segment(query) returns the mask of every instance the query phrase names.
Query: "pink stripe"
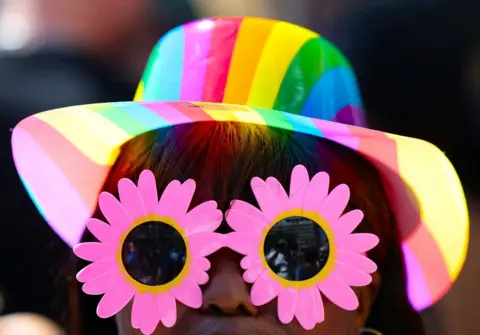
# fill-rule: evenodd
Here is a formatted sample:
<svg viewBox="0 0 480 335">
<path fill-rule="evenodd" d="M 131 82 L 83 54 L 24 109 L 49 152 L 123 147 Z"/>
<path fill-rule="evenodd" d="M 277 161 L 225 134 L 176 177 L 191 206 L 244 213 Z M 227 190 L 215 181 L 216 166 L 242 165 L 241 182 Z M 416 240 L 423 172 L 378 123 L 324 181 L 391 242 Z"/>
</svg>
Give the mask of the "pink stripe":
<svg viewBox="0 0 480 335">
<path fill-rule="evenodd" d="M 61 169 L 53 162 L 45 151 L 27 132 L 22 129 L 17 128 L 14 133 L 12 140 L 13 151 L 16 165 L 23 182 L 29 181 L 26 186 L 29 191 L 33 195 L 33 199 L 39 199 L 41 203 L 40 209 L 45 215 L 48 222 L 52 228 L 68 245 L 73 246 L 81 240 L 87 221 L 91 214 L 89 210 L 85 204 L 81 195 L 77 193 L 63 173 Z M 19 154 L 16 148 L 20 148 L 23 153 L 28 152 L 29 154 Z"/>
<path fill-rule="evenodd" d="M 208 57 L 204 89 L 201 101 L 208 102 L 222 102 L 224 96 L 227 79 L 229 73 L 230 65 L 237 38 L 238 31 L 243 19 L 220 18 L 216 18 L 214 27 L 211 31 L 210 50 Z"/>
<path fill-rule="evenodd" d="M 186 124 L 191 123 L 193 120 L 186 115 L 170 104 L 163 102 L 142 102 L 141 105 L 146 108 L 153 112 L 159 116 L 167 122 L 173 125 Z M 188 102 L 184 104 L 189 104 Z"/>
<path fill-rule="evenodd" d="M 418 260 L 413 252 L 406 242 L 402 244 L 402 245 L 406 267 L 406 271 L 408 275 L 407 290 L 410 301 L 415 309 L 419 311 L 429 306 L 430 303 L 432 303 L 432 298 L 423 272 Z"/>
<path fill-rule="evenodd" d="M 351 133 L 348 126 L 340 123 L 335 123 L 316 119 L 312 119 L 312 121 L 322 133 L 324 138 L 328 139 L 352 149 L 357 151 L 359 144 L 359 138 Z"/>
<path fill-rule="evenodd" d="M 207 65 L 209 58 L 211 34 L 211 26 L 213 26 L 213 20 L 209 19 L 210 20 L 203 20 L 189 24 L 184 27 L 185 37 L 183 73 L 181 87 L 181 92 L 180 99 L 183 101 L 201 101 L 204 88 Z"/>
</svg>

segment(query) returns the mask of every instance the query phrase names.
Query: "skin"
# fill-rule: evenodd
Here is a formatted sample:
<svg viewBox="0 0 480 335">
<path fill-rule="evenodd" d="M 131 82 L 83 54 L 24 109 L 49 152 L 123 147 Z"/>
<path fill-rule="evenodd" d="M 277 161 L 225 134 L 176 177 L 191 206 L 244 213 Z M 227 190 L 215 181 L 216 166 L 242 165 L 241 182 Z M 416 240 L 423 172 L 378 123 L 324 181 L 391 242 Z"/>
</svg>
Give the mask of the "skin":
<svg viewBox="0 0 480 335">
<path fill-rule="evenodd" d="M 176 325 L 170 329 L 159 325 L 153 335 L 274 335 L 298 335 L 302 334 L 315 335 L 329 334 L 346 335 L 356 335 L 367 319 L 380 279 L 378 274 L 374 274 L 372 284 L 368 287 L 359 288 L 355 290 L 360 302 L 360 307 L 355 311 L 344 311 L 324 298 L 326 320 L 309 331 L 304 330 L 295 320 L 290 324 L 284 325 L 278 321 L 276 300 L 264 306 L 256 307 L 251 304 L 249 296 L 249 285 L 243 281 L 240 265 L 241 256 L 228 249 L 221 249 L 209 258 L 212 264 L 212 268 L 209 272 L 210 280 L 203 288 L 203 304 L 199 310 L 193 310 L 177 302 L 178 318 Z M 120 335 L 141 335 L 140 331 L 132 328 L 130 323 L 131 305 L 129 305 L 118 314 L 116 318 Z"/>
</svg>

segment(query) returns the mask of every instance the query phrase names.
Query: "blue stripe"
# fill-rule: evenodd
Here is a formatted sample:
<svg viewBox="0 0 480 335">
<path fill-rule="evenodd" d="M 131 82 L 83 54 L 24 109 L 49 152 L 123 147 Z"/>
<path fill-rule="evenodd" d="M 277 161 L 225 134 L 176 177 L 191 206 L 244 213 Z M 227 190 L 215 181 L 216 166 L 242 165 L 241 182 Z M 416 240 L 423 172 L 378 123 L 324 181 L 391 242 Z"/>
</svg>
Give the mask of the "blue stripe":
<svg viewBox="0 0 480 335">
<path fill-rule="evenodd" d="M 121 109 L 121 111 L 130 116 L 144 125 L 149 129 L 157 129 L 172 125 L 166 120 L 147 108 L 140 104 L 134 104 L 127 102 L 120 102 L 118 103 L 111 103 L 110 106 Z"/>
<path fill-rule="evenodd" d="M 158 55 L 157 59 L 150 69 L 149 83 L 144 88 L 144 96 L 142 100 L 146 101 L 154 99 L 155 100 L 178 101 L 180 100 L 182 78 L 184 57 L 184 51 L 185 35 L 183 27 L 177 27 L 166 35 L 158 44 Z"/>
<path fill-rule="evenodd" d="M 330 121 L 332 121 L 338 111 L 347 106 L 352 105 L 362 107 L 360 95 L 355 76 L 351 70 L 345 67 L 337 67 L 329 70 L 319 79 L 312 89 L 304 105 L 300 114 L 304 116 Z"/>
<path fill-rule="evenodd" d="M 318 129 L 311 119 L 306 117 L 294 114 L 286 113 L 282 113 L 284 116 L 290 123 L 293 127 L 293 131 L 298 132 L 300 132 L 320 137 L 323 137 L 323 133 Z"/>
<path fill-rule="evenodd" d="M 48 219 L 48 216 L 45 211 L 42 205 L 42 203 L 37 197 L 35 193 L 29 186 L 26 180 L 19 174 L 18 174 L 24 186 L 27 193 L 28 194 L 35 205 L 37 209 L 43 218 L 46 220 Z"/>
</svg>

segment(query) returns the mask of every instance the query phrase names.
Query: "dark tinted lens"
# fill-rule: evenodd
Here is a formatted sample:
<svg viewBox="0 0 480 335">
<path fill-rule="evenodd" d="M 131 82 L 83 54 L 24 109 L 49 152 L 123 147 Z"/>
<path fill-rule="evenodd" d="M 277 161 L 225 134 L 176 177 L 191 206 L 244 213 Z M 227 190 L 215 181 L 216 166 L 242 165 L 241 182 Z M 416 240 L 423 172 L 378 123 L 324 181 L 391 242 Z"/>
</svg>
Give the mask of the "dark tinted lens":
<svg viewBox="0 0 480 335">
<path fill-rule="evenodd" d="M 275 224 L 270 230 L 265 238 L 264 249 L 265 257 L 270 268 L 279 276 L 291 281 L 300 281 L 310 279 L 320 272 L 326 263 L 330 252 L 328 239 L 324 231 L 321 227 L 311 220 L 303 217 L 290 217 Z"/>
<path fill-rule="evenodd" d="M 130 276 L 140 283 L 151 286 L 156 286 L 165 284 L 177 277 L 184 267 L 186 258 L 186 247 L 183 239 L 179 233 L 171 226 L 161 222 L 147 222 L 138 226 L 131 231 L 126 238 L 122 247 L 122 260 L 125 267 Z"/>
</svg>

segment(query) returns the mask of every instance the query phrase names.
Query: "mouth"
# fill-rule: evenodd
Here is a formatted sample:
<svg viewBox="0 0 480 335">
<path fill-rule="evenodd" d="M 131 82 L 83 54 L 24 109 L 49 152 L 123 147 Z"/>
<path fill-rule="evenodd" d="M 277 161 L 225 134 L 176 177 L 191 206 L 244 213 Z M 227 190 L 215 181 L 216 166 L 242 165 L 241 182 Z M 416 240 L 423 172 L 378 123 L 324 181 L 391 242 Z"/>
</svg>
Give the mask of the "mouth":
<svg viewBox="0 0 480 335">
<path fill-rule="evenodd" d="M 199 317 L 194 320 L 185 320 L 186 325 L 181 325 L 181 329 L 177 329 L 173 332 L 176 334 L 189 335 L 288 335 L 285 329 L 269 317 L 261 317 Z"/>
</svg>

